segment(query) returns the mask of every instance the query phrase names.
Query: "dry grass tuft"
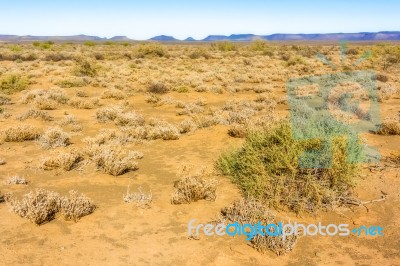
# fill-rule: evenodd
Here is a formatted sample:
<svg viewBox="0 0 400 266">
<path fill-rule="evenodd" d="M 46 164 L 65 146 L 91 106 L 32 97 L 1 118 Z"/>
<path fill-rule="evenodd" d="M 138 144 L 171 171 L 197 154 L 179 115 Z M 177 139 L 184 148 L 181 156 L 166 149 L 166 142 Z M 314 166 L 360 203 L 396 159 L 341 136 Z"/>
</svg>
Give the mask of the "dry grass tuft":
<svg viewBox="0 0 400 266">
<path fill-rule="evenodd" d="M 78 151 L 73 149 L 73 150 L 66 152 L 60 152 L 58 153 L 43 159 L 41 162 L 41 166 L 40 167 L 45 170 L 51 170 L 59 168 L 61 168 L 66 171 L 69 171 L 77 167 L 79 163 L 83 160 L 83 158 L 82 154 Z"/>
<path fill-rule="evenodd" d="M 22 124 L 18 124 L 20 125 L 16 125 L 10 126 L 4 130 L 1 131 L 1 135 L 3 135 L 4 141 L 7 142 L 21 142 L 35 139 L 39 136 L 38 129 L 35 127 L 30 125 Z"/>
<path fill-rule="evenodd" d="M 47 112 L 41 110 L 33 109 L 35 108 L 30 108 L 29 110 L 23 113 L 16 118 L 17 119 L 21 121 L 31 118 L 38 119 L 40 119 L 44 121 L 52 121 L 54 118 Z"/>
<path fill-rule="evenodd" d="M 38 142 L 43 148 L 47 149 L 66 146 L 70 144 L 71 144 L 69 134 L 65 132 L 59 127 L 51 127 L 45 131 L 44 134 L 42 134 L 38 140 Z"/>
<path fill-rule="evenodd" d="M 233 223 L 237 222 L 240 224 L 255 224 L 260 223 L 264 225 L 273 224 L 277 224 L 275 215 L 260 202 L 253 199 L 241 199 L 241 200 L 234 202 L 231 206 L 223 208 L 221 212 L 223 220 L 232 222 Z M 267 234 L 264 236 L 256 234 L 250 241 L 251 245 L 258 251 L 263 253 L 270 249 L 278 255 L 282 255 L 292 250 L 297 242 L 298 236 L 294 234 L 286 237 L 284 240 L 279 236 L 271 236 Z"/>
<path fill-rule="evenodd" d="M 205 177 L 209 174 L 206 174 L 204 169 L 198 173 L 193 175 L 189 172 L 191 172 L 190 167 L 184 166 L 181 172 L 181 176 L 180 180 L 176 181 L 174 184 L 175 191 L 173 192 L 171 200 L 172 204 L 181 204 L 194 202 L 199 200 L 203 200 L 215 201 L 216 197 L 216 190 L 217 182 L 214 178 Z"/>
<path fill-rule="evenodd" d="M 123 92 L 121 90 L 115 89 L 109 89 L 105 91 L 104 91 L 101 96 L 102 99 L 110 99 L 110 98 L 118 100 L 122 100 L 127 98 L 127 95 Z"/>
<path fill-rule="evenodd" d="M 91 199 L 82 194 L 79 195 L 77 191 L 71 190 L 69 193 L 69 197 L 62 197 L 60 204 L 61 209 L 61 213 L 65 220 L 72 220 L 76 222 L 81 218 L 90 214 L 93 213 L 96 208 L 96 206 Z"/>
<path fill-rule="evenodd" d="M 164 94 L 168 92 L 169 90 L 169 88 L 163 83 L 157 82 L 159 83 L 154 83 L 150 84 L 147 90 L 149 93 L 160 94 Z"/>
<path fill-rule="evenodd" d="M 135 202 L 136 204 L 136 206 L 143 208 L 150 208 L 150 205 L 152 201 L 152 193 L 146 193 L 141 190 L 141 188 L 138 189 L 138 192 L 131 193 L 130 190 L 129 186 L 128 185 L 127 192 L 123 197 L 124 202 L 127 203 Z"/>
<path fill-rule="evenodd" d="M 13 176 L 7 179 L 5 182 L 6 185 L 17 185 L 21 184 L 25 185 L 28 184 L 28 180 L 27 180 L 23 177 L 21 177 L 17 175 Z"/>
</svg>

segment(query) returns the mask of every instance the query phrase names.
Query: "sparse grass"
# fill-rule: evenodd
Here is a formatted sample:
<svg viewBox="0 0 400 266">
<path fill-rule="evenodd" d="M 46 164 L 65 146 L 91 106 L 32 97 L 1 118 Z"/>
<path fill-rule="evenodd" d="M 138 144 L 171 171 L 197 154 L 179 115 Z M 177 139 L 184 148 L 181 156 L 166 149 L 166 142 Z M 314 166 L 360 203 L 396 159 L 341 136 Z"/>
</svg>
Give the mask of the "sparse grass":
<svg viewBox="0 0 400 266">
<path fill-rule="evenodd" d="M 83 159 L 82 153 L 74 149 L 73 150 L 65 152 L 59 152 L 43 159 L 41 162 L 41 166 L 40 167 L 45 170 L 51 170 L 55 169 L 60 168 L 66 171 L 69 171 L 77 167 L 78 165 Z"/>
<path fill-rule="evenodd" d="M 288 123 L 282 123 L 271 129 L 253 132 L 249 133 L 243 146 L 237 150 L 223 154 L 217 162 L 217 168 L 222 173 L 231 177 L 234 182 L 241 188 L 245 197 L 253 197 L 260 200 L 270 207 L 281 209 L 288 209 L 298 213 L 303 211 L 314 212 L 322 208 L 335 204 L 338 198 L 349 193 L 350 189 L 355 186 L 355 177 L 357 173 L 358 166 L 347 162 L 348 153 L 345 140 L 341 138 L 335 139 L 333 143 L 333 157 L 331 168 L 326 169 L 322 168 L 308 169 L 299 167 L 300 155 L 308 149 L 320 149 L 320 142 L 316 140 L 310 140 L 298 141 L 294 139 Z M 350 147 L 353 156 L 361 156 L 361 143 L 357 143 L 355 147 Z"/>
<path fill-rule="evenodd" d="M 8 94 L 12 94 L 24 90 L 28 87 L 29 83 L 28 79 L 19 75 L 14 74 L 10 74 L 5 76 L 0 79 L 0 93 Z"/>
<path fill-rule="evenodd" d="M 61 214 L 65 220 L 72 220 L 76 222 L 80 220 L 83 217 L 93 213 L 96 208 L 96 206 L 91 199 L 83 194 L 79 194 L 76 190 L 70 190 L 69 193 L 69 197 L 62 197 L 60 200 L 60 204 Z"/>
<path fill-rule="evenodd" d="M 171 200 L 172 204 L 188 204 L 200 200 L 204 200 L 215 201 L 216 197 L 216 191 L 217 181 L 214 179 L 209 177 L 209 174 L 206 174 L 204 168 L 198 173 L 192 174 L 190 167 L 184 166 L 180 174 L 180 179 L 174 183 L 174 191 Z"/>
<path fill-rule="evenodd" d="M 59 127 L 50 127 L 42 134 L 38 140 L 38 142 L 41 146 L 42 148 L 49 149 L 53 148 L 66 146 L 70 144 L 71 144 L 69 134 L 65 132 Z"/>
<path fill-rule="evenodd" d="M 237 222 L 242 225 L 247 224 L 255 224 L 260 223 L 265 226 L 269 224 L 278 224 L 276 216 L 259 201 L 252 199 L 241 199 L 241 200 L 234 202 L 231 206 L 223 208 L 221 211 L 222 219 L 233 223 Z M 250 240 L 252 247 L 262 253 L 266 252 L 267 250 L 271 250 L 279 256 L 284 254 L 292 250 L 297 242 L 298 238 L 295 234 L 288 236 L 283 240 L 281 236 L 271 236 L 267 234 L 264 236 L 258 234 Z"/>
<path fill-rule="evenodd" d="M 130 193 L 130 189 L 128 185 L 127 191 L 125 195 L 123 195 L 123 199 L 125 203 L 130 203 L 135 202 L 136 206 L 143 208 L 150 208 L 150 205 L 152 201 L 153 197 L 152 198 L 152 193 L 144 193 L 140 187 L 137 192 Z"/>
<path fill-rule="evenodd" d="M 24 185 L 28 184 L 28 180 L 25 179 L 25 178 L 18 175 L 13 175 L 15 176 L 12 176 L 5 181 L 5 184 L 8 185 L 17 185 L 21 184 Z"/>
<path fill-rule="evenodd" d="M 30 125 L 24 124 L 18 124 L 16 125 L 10 126 L 4 130 L 0 131 L 1 135 L 3 135 L 5 143 L 6 142 L 20 142 L 32 140 L 36 139 L 39 135 L 38 130 L 36 127 Z"/>
</svg>

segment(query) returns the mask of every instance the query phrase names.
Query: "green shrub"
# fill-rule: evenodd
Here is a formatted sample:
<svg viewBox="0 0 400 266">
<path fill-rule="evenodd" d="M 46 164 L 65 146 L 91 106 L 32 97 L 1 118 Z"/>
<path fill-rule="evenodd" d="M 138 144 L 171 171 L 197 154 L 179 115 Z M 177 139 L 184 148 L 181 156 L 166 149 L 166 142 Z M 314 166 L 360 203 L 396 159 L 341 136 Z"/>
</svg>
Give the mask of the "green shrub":
<svg viewBox="0 0 400 266">
<path fill-rule="evenodd" d="M 21 91 L 25 89 L 26 89 L 29 84 L 29 81 L 25 78 L 15 74 L 11 74 L 9 75 L 4 77 L 0 79 L 0 91 L 1 93 L 10 94 Z"/>
<path fill-rule="evenodd" d="M 97 75 L 97 66 L 92 62 L 86 59 L 78 59 L 76 62 L 77 64 L 74 70 L 74 74 L 77 76 L 86 76 L 93 77 Z"/>
<path fill-rule="evenodd" d="M 355 176 L 359 165 L 351 164 L 347 161 L 348 151 L 345 138 L 338 137 L 333 139 L 332 149 L 333 153 L 331 168 L 327 169 L 321 168 L 308 169 L 299 167 L 299 160 L 305 150 L 321 148 L 321 142 L 317 139 L 309 139 L 300 141 L 293 138 L 290 123 L 282 123 L 269 130 L 255 131 L 249 133 L 243 146 L 239 149 L 228 152 L 222 155 L 217 162 L 216 167 L 222 174 L 230 176 L 235 183 L 240 187 L 246 197 L 253 197 L 262 201 L 270 207 L 288 209 L 299 213 L 303 211 L 314 212 L 320 209 L 334 204 L 339 198 L 347 195 L 351 187 L 355 186 Z M 354 156 L 362 157 L 362 145 L 357 141 L 354 147 L 349 147 Z M 329 150 L 325 150 L 326 157 L 330 157 Z"/>
<path fill-rule="evenodd" d="M 96 43 L 93 41 L 86 41 L 85 40 L 84 45 L 87 46 L 91 47 L 96 46 Z"/>
</svg>

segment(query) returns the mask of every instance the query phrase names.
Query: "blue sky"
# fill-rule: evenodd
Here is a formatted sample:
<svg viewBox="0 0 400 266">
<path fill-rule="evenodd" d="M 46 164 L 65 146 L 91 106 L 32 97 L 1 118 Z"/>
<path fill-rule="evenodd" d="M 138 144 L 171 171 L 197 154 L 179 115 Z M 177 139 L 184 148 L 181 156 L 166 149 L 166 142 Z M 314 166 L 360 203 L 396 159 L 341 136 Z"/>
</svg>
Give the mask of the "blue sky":
<svg viewBox="0 0 400 266">
<path fill-rule="evenodd" d="M 35 35 L 67 35 L 84 34 L 111 37 L 117 35 L 125 35 L 134 39 L 145 39 L 161 34 L 172 35 L 180 39 L 190 36 L 200 39 L 212 34 L 252 33 L 257 34 L 288 33 L 316 33 L 400 30 L 400 1 L 361 1 L 349 0 L 323 1 L 307 0 L 298 1 L 290 0 L 262 1 L 254 0 L 240 1 L 214 0 L 192 1 L 188 0 L 184 1 L 176 0 L 170 1 L 100 0 L 96 1 L 58 0 L 35 0 L 0 0 L 0 34 Z"/>
</svg>

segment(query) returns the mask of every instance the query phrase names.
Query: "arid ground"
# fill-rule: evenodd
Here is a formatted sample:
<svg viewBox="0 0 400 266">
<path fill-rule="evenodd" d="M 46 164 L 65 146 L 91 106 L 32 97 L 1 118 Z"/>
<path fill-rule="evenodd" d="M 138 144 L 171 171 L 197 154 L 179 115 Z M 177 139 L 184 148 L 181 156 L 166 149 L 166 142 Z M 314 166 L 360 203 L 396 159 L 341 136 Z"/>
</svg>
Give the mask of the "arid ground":
<svg viewBox="0 0 400 266">
<path fill-rule="evenodd" d="M 258 42 L 243 44 L 221 43 L 214 44 L 102 43 L 36 43 L 0 43 L 0 132 L 0 196 L 4 196 L 5 202 L 0 203 L 0 265 L 289 265 L 400 265 L 400 75 L 400 53 L 398 44 L 348 44 L 343 65 L 339 44 L 287 44 Z M 199 224 L 216 220 L 222 209 L 245 196 L 237 184 L 216 170 L 215 165 L 221 154 L 242 145 L 249 129 L 260 127 L 267 129 L 270 123 L 288 117 L 290 113 L 286 91 L 286 82 L 291 78 L 355 70 L 371 70 L 376 72 L 382 120 L 391 127 L 382 133 L 368 132 L 361 135 L 367 144 L 377 147 L 382 157 L 379 163 L 365 163 L 360 166 L 352 194 L 364 204 L 344 204 L 312 213 L 270 209 L 286 220 L 308 223 L 347 223 L 351 225 L 378 225 L 384 228 L 382 236 L 315 237 L 309 236 L 300 237 L 292 250 L 278 256 L 272 251 L 259 252 L 242 237 L 188 237 L 188 221 L 195 218 Z M 16 209 L 24 195 L 39 188 L 66 196 L 72 189 L 82 193 L 96 206 L 85 216 L 69 220 L 61 210 L 46 218 L 38 225 L 23 212 Z M 174 183 L 181 178 L 185 167 L 216 182 L 216 196 L 186 203 L 173 204 Z M 336 68 L 319 60 L 318 53 L 332 61 Z M 352 65 L 368 51 L 372 51 L 358 65 Z"/>
</svg>

